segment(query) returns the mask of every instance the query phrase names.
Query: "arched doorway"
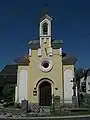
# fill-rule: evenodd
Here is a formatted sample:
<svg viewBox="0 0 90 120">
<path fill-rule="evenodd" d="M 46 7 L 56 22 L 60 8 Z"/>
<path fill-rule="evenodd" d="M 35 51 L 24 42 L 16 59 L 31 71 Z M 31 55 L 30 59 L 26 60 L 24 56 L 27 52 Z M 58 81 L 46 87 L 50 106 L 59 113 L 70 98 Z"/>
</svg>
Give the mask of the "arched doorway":
<svg viewBox="0 0 90 120">
<path fill-rule="evenodd" d="M 39 88 L 39 105 L 42 106 L 51 106 L 52 102 L 52 94 L 51 87 L 51 83 L 47 81 L 44 81 L 40 83 Z"/>
</svg>

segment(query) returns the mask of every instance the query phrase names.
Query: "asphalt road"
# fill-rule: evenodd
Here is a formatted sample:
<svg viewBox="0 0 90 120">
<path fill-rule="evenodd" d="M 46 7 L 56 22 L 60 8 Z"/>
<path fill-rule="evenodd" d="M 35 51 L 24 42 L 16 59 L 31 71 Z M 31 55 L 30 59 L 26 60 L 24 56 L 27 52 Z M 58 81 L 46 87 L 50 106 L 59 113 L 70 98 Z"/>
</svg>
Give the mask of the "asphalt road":
<svg viewBox="0 0 90 120">
<path fill-rule="evenodd" d="M 0 117 L 0 120 L 90 120 L 90 115 L 80 115 L 76 116 L 64 116 L 60 117 L 62 116 L 50 117 L 27 117 L 29 118 L 25 117 Z"/>
</svg>

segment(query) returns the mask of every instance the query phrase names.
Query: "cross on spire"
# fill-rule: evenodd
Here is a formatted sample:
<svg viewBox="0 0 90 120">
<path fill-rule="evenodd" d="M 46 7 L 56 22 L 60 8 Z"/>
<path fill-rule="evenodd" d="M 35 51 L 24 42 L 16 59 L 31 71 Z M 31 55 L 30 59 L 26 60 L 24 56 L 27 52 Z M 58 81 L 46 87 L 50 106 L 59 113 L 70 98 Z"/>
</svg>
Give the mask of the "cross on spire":
<svg viewBox="0 0 90 120">
<path fill-rule="evenodd" d="M 48 14 L 48 12 L 47 3 L 46 5 L 45 3 L 44 14 Z"/>
<path fill-rule="evenodd" d="M 43 14 L 42 12 L 42 17 L 40 18 L 40 22 L 41 21 L 46 18 L 50 20 L 51 22 L 52 20 L 52 18 L 48 15 L 48 11 L 47 4 L 45 4 L 44 7 Z"/>
</svg>

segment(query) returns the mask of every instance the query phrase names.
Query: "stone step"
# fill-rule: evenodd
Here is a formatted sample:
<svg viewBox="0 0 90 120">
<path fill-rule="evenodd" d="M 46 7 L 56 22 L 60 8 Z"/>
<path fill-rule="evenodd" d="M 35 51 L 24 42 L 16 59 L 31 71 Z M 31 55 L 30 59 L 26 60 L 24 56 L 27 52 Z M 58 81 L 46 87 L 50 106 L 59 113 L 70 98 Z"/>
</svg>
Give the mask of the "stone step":
<svg viewBox="0 0 90 120">
<path fill-rule="evenodd" d="M 40 112 L 50 113 L 50 111 L 51 107 L 49 106 L 40 106 Z"/>
</svg>

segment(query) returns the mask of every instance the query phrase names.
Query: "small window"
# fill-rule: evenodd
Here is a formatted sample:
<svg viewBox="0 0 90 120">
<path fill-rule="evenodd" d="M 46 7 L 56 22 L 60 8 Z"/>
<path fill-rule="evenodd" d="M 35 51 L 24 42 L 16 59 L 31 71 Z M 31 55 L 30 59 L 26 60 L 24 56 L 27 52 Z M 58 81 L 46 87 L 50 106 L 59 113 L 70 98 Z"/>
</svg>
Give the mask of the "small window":
<svg viewBox="0 0 90 120">
<path fill-rule="evenodd" d="M 86 82 L 82 82 L 81 85 L 81 90 L 82 92 L 86 92 Z"/>
<path fill-rule="evenodd" d="M 48 39 L 50 38 L 45 38 Z"/>
<path fill-rule="evenodd" d="M 48 68 L 49 66 L 49 62 L 48 61 L 44 61 L 43 60 L 42 65 L 44 68 Z"/>
<path fill-rule="evenodd" d="M 43 29 L 43 35 L 47 35 L 48 33 L 48 24 L 46 23 L 44 23 L 42 27 Z"/>
</svg>

